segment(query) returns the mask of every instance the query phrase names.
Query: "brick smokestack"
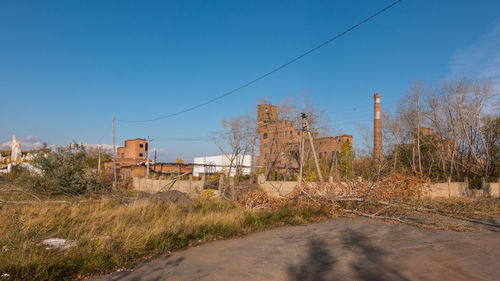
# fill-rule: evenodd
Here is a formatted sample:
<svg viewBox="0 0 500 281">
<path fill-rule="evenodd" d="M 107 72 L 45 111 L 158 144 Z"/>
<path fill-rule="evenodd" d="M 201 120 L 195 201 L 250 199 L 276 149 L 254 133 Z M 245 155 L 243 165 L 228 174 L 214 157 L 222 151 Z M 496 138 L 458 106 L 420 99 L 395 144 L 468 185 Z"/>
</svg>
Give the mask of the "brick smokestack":
<svg viewBox="0 0 500 281">
<path fill-rule="evenodd" d="M 373 156 L 375 161 L 381 162 L 383 159 L 382 136 L 381 117 L 381 105 L 380 100 L 381 96 L 379 93 L 375 93 L 374 96 L 374 133 L 373 152 Z"/>
</svg>

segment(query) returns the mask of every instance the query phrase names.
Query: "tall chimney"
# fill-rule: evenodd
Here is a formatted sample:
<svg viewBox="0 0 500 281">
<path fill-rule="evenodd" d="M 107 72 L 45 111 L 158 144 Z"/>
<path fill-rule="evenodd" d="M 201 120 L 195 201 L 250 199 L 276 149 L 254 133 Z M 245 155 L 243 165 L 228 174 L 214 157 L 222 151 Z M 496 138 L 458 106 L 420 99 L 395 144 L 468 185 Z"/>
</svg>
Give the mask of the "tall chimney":
<svg viewBox="0 0 500 281">
<path fill-rule="evenodd" d="M 379 93 L 375 93 L 374 96 L 374 133 L 373 152 L 373 156 L 375 161 L 381 162 L 383 159 L 382 138 L 381 123 L 381 107 L 380 100 L 381 96 Z"/>
</svg>

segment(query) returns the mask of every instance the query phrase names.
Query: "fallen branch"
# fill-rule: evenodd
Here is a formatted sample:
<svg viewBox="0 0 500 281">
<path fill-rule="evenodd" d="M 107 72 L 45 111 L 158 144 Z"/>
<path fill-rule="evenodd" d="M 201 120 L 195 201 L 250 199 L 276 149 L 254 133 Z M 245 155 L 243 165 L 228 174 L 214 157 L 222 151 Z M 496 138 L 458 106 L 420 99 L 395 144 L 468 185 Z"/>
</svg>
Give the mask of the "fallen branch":
<svg viewBox="0 0 500 281">
<path fill-rule="evenodd" d="M 39 204 L 45 204 L 43 203 L 54 204 L 60 204 L 79 203 L 96 202 L 100 202 L 114 200 L 135 200 L 138 198 L 130 197 L 125 197 L 121 198 L 110 198 L 93 200 L 91 199 L 74 201 L 58 200 L 37 201 L 6 201 L 0 200 L 0 205 L 5 204 L 5 205 L 9 204 L 16 205 Z"/>
<path fill-rule="evenodd" d="M 398 218 L 390 217 L 386 216 L 382 216 L 374 214 L 368 214 L 353 210 L 343 209 L 339 209 L 344 212 L 351 213 L 362 216 L 372 218 L 384 219 L 389 220 L 394 220 L 403 223 L 407 222 Z"/>
<path fill-rule="evenodd" d="M 420 211 L 432 212 L 436 213 L 459 214 L 476 214 L 480 215 L 481 214 L 485 215 L 492 214 L 496 214 L 500 213 L 500 212 L 484 212 L 476 211 L 472 212 L 452 211 L 443 210 L 427 208 L 423 207 L 413 206 L 405 204 L 399 204 L 391 203 L 384 201 L 366 200 L 368 199 L 362 198 L 338 198 L 331 200 L 337 202 L 348 201 L 367 202 L 365 203 L 379 204 L 388 206 L 393 207 L 397 207 L 409 210 Z"/>
<path fill-rule="evenodd" d="M 186 172 L 173 178 L 171 182 L 166 184 L 166 185 L 161 188 L 160 188 L 158 192 L 169 191 L 171 190 L 174 185 L 177 181 L 178 180 L 182 177 L 190 173 Z"/>
<path fill-rule="evenodd" d="M 21 189 L 7 189 L 3 191 L 15 191 L 23 193 L 29 195 L 34 198 L 37 199 L 40 203 L 42 200 L 40 198 L 33 194 L 29 192 L 25 191 Z"/>
<path fill-rule="evenodd" d="M 319 203 L 313 198 L 312 197 L 312 196 L 308 194 L 305 190 L 302 189 L 301 192 L 304 194 L 315 203 Z"/>
</svg>

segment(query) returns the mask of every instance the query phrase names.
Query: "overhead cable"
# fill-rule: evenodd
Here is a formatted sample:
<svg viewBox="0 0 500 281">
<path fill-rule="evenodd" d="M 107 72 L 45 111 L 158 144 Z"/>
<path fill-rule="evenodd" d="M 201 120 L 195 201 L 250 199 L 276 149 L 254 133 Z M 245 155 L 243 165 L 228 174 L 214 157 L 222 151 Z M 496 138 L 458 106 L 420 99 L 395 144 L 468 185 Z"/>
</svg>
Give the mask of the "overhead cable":
<svg viewBox="0 0 500 281">
<path fill-rule="evenodd" d="M 378 11 L 368 17 L 331 38 L 318 45 L 294 58 L 268 72 L 263 74 L 252 80 L 223 94 L 220 95 L 201 103 L 176 112 L 155 118 L 139 120 L 121 120 L 117 119 L 116 122 L 129 123 L 142 123 L 156 121 L 173 117 L 199 108 L 214 102 L 237 92 L 242 89 L 247 87 L 261 80 L 299 60 L 317 50 L 332 42 L 348 33 L 367 22 L 386 11 L 390 9 L 402 1 L 403 0 L 398 0 L 393 2 L 389 5 Z"/>
</svg>

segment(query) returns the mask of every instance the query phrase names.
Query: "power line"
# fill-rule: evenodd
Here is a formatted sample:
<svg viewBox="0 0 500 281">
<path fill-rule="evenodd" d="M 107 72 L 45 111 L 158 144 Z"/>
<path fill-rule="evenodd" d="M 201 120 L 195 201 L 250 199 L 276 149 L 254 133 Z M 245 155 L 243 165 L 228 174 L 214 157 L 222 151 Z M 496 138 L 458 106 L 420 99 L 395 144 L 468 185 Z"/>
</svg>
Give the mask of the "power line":
<svg viewBox="0 0 500 281">
<path fill-rule="evenodd" d="M 112 126 L 113 125 L 109 125 L 107 129 L 106 128 L 105 132 L 99 139 L 96 143 L 97 144 L 99 144 L 102 140 L 107 134 L 111 128 Z"/>
<path fill-rule="evenodd" d="M 138 120 L 115 120 L 123 123 L 139 123 L 150 122 L 169 118 L 191 111 L 216 101 L 232 94 L 257 82 L 299 60 L 313 52 L 319 49 L 341 37 L 374 18 L 398 4 L 403 0 L 398 0 L 380 10 L 356 24 L 342 32 L 327 40 L 313 48 L 292 59 L 287 62 L 268 72 L 246 83 L 223 94 L 208 100 L 204 102 L 199 104 L 171 114 L 150 119 Z"/>
</svg>

